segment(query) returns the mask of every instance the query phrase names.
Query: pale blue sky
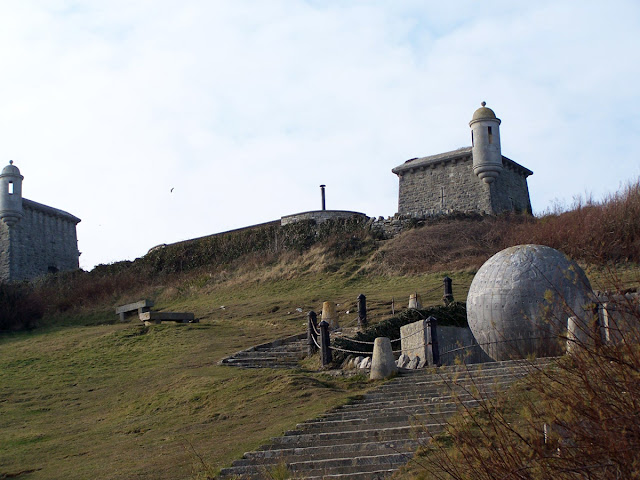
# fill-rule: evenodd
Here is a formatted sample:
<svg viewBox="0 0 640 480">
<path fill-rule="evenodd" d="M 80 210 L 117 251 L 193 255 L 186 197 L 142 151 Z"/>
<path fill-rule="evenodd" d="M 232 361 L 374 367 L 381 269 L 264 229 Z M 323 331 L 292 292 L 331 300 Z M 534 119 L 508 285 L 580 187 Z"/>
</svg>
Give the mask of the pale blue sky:
<svg viewBox="0 0 640 480">
<path fill-rule="evenodd" d="M 640 98 L 637 85 L 640 74 L 640 4 L 635 1 L 442 2 L 416 1 L 267 1 L 143 0 L 41 1 L 15 0 L 0 4 L 0 162 L 13 159 L 24 175 L 24 196 L 69 211 L 83 220 L 78 229 L 82 268 L 140 256 L 153 246 L 236 228 L 320 207 L 318 184 L 327 184 L 327 208 L 360 211 L 372 216 L 395 214 L 397 206 L 397 178 L 389 170 L 410 158 L 429 155 L 469 145 L 469 118 L 484 99 L 501 120 L 502 153 L 534 171 L 528 182 L 535 214 L 587 192 L 599 198 L 640 175 Z"/>
</svg>

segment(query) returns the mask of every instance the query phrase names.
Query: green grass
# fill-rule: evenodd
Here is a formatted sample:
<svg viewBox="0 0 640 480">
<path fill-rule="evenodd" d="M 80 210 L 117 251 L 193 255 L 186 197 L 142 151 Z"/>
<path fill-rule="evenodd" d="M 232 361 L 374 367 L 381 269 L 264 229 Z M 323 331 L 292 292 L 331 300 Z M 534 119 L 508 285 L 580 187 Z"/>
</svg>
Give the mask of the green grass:
<svg viewBox="0 0 640 480">
<path fill-rule="evenodd" d="M 130 323 L 120 324 L 110 305 L 85 313 L 65 313 L 46 319 L 43 328 L 0 336 L 0 479 L 23 472 L 21 479 L 145 478 L 150 479 L 203 478 L 287 429 L 359 394 L 370 386 L 366 378 L 344 379 L 310 371 L 243 370 L 217 365 L 222 358 L 249 346 L 304 331 L 306 310 L 321 311 L 322 301 L 331 300 L 341 304 L 342 324 L 354 323 L 357 294 L 367 294 L 371 322 L 391 316 L 391 299 L 396 298 L 396 308 L 405 308 L 410 293 L 438 289 L 423 296 L 423 303 L 440 303 L 442 274 L 392 278 L 306 273 L 295 279 L 252 279 L 219 283 L 205 280 L 158 290 L 156 309 L 194 312 L 201 320 L 201 324 L 166 324 L 144 327 L 134 317 Z M 459 297 L 465 296 L 471 276 L 463 273 L 453 279 Z"/>
<path fill-rule="evenodd" d="M 196 458 L 199 454 L 212 469 L 224 464 L 271 437 L 359 392 L 366 382 L 338 380 L 309 372 L 240 370 L 216 365 L 224 355 L 253 343 L 251 327 L 230 328 L 206 322 L 193 325 L 161 325 L 149 327 L 122 325 L 64 328 L 43 333 L 10 335 L 0 341 L 0 478 L 23 471 L 34 470 L 23 478 L 35 479 L 74 478 L 187 478 L 206 467 Z"/>
</svg>

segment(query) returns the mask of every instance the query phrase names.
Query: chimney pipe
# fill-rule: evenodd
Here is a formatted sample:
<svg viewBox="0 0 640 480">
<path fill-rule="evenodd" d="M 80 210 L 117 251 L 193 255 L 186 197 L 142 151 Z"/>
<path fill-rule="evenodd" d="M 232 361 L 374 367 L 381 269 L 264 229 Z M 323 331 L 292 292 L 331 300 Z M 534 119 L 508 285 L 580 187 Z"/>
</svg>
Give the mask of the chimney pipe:
<svg viewBox="0 0 640 480">
<path fill-rule="evenodd" d="M 326 185 L 320 185 L 321 190 L 322 208 L 323 211 L 326 210 L 325 195 L 325 189 Z"/>
</svg>

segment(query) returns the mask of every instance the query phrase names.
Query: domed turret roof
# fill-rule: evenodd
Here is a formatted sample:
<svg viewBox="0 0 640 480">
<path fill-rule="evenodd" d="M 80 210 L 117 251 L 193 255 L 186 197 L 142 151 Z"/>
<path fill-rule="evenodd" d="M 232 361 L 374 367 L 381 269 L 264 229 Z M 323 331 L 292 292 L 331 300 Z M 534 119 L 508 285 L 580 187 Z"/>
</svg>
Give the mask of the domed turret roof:
<svg viewBox="0 0 640 480">
<path fill-rule="evenodd" d="M 482 106 L 473 113 L 472 121 L 486 119 L 497 119 L 497 118 L 493 110 L 487 107 L 486 106 L 486 102 L 483 101 L 481 104 Z"/>
<path fill-rule="evenodd" d="M 1 175 L 5 176 L 6 175 L 17 176 L 21 176 L 20 171 L 17 167 L 13 165 L 13 161 L 11 160 L 9 165 L 6 166 L 2 171 Z"/>
</svg>

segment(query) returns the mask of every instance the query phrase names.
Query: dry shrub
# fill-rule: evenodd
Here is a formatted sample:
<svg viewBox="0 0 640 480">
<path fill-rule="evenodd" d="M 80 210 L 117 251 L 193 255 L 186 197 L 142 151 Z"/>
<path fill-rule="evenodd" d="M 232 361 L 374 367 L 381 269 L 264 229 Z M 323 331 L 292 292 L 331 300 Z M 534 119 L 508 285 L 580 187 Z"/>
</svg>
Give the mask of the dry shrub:
<svg viewBox="0 0 640 480">
<path fill-rule="evenodd" d="M 565 212 L 548 213 L 534 223 L 522 223 L 514 226 L 507 233 L 505 240 L 510 245 L 522 243 L 534 243 L 546 245 L 562 251 L 572 257 L 596 264 L 613 263 L 624 261 L 640 262 L 640 179 L 623 188 L 620 192 L 610 195 L 601 202 L 597 202 L 589 198 L 585 200 L 577 199 L 571 209 Z"/>
<path fill-rule="evenodd" d="M 523 215 L 493 217 L 488 216 L 445 221 L 441 220 L 421 228 L 407 231 L 389 242 L 375 254 L 370 264 L 377 265 L 386 272 L 405 273 L 409 274 L 430 271 L 447 271 L 479 268 L 489 257 L 505 247 L 506 233 L 515 225 L 531 223 L 533 218 Z"/>
<path fill-rule="evenodd" d="M 0 283 L 0 331 L 29 329 L 34 328 L 39 320 L 43 317 L 44 311 L 44 305 L 42 300 L 36 291 L 30 286 L 26 284 L 10 284 Z"/>
<path fill-rule="evenodd" d="M 111 308 L 111 302 L 122 297 L 136 298 L 141 290 L 145 289 L 152 283 L 150 278 L 146 278 L 139 272 L 132 269 L 123 269 L 116 272 L 103 272 L 99 267 L 91 272 L 79 271 L 60 273 L 48 276 L 36 283 L 37 292 L 46 306 L 48 313 L 63 312 L 89 306 L 96 306 L 107 302 Z"/>
</svg>

